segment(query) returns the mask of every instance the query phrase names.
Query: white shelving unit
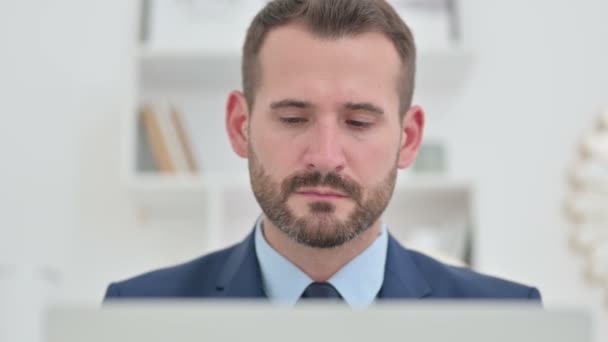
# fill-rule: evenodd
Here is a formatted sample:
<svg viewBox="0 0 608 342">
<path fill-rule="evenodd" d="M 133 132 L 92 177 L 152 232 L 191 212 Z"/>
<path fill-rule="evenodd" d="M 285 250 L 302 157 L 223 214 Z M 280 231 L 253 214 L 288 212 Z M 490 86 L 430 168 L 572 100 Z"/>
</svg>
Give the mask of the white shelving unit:
<svg viewBox="0 0 608 342">
<path fill-rule="evenodd" d="M 141 81 L 148 85 L 183 87 L 200 87 L 204 89 L 210 86 L 216 86 L 208 80 L 219 79 L 228 84 L 240 84 L 240 51 L 236 49 L 224 49 L 216 50 L 208 48 L 148 48 L 144 46 L 140 50 L 139 56 Z M 458 47 L 450 48 L 441 48 L 424 49 L 419 52 L 417 62 L 417 78 L 416 82 L 417 92 L 426 93 L 436 93 L 446 90 L 458 88 L 468 75 L 472 60 L 472 56 L 468 51 Z"/>
<path fill-rule="evenodd" d="M 163 47 L 143 44 L 134 56 L 137 76 L 138 97 L 133 103 L 162 99 L 176 104 L 183 116 L 201 171 L 199 175 L 163 175 L 149 168 L 151 161 L 144 135 L 135 110 L 127 115 L 125 124 L 127 146 L 125 165 L 126 182 L 144 221 L 158 221 L 186 220 L 193 221 L 206 231 L 206 241 L 201 241 L 202 248 L 215 249 L 240 240 L 249 232 L 260 210 L 250 188 L 246 161 L 237 157 L 231 150 L 224 128 L 224 106 L 229 90 L 240 89 L 240 50 L 236 47 L 213 48 L 210 44 L 193 47 Z M 394 196 L 384 216 L 394 235 L 402 240 L 418 240 L 421 248 L 438 249 L 457 258 L 464 256 L 468 238 L 475 223 L 474 204 L 474 184 L 466 180 L 458 180 L 443 176 L 417 176 L 408 172 L 400 174 Z M 471 65 L 471 56 L 464 48 L 419 49 L 416 93 L 439 95 L 461 86 Z M 440 246 L 430 238 L 429 231 L 443 241 Z"/>
</svg>

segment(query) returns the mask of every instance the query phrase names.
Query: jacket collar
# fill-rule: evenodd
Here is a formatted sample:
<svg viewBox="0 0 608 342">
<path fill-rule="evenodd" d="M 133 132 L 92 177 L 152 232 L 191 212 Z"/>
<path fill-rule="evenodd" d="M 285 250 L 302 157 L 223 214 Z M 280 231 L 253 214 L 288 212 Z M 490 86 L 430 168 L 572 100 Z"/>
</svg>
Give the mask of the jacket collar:
<svg viewBox="0 0 608 342">
<path fill-rule="evenodd" d="M 217 296 L 222 297 L 247 298 L 266 298 L 263 288 L 261 272 L 255 248 L 254 232 L 252 232 L 240 243 L 234 247 L 228 256 L 216 284 Z M 428 297 L 431 293 L 431 289 L 415 262 L 410 251 L 403 247 L 399 243 L 393 236 L 389 234 L 387 257 L 383 284 L 379 294 L 379 299 L 411 299 Z"/>
<path fill-rule="evenodd" d="M 250 298 L 266 298 L 263 288 L 261 273 L 255 249 L 254 233 L 252 232 L 240 243 L 234 247 L 228 256 L 216 283 L 216 292 L 218 297 Z"/>
<path fill-rule="evenodd" d="M 410 251 L 405 248 L 390 234 L 389 239 L 386 264 L 383 285 L 379 295 L 379 299 L 396 299 L 400 298 L 405 299 L 421 298 L 428 297 L 431 293 L 431 288 L 415 262 Z"/>
</svg>

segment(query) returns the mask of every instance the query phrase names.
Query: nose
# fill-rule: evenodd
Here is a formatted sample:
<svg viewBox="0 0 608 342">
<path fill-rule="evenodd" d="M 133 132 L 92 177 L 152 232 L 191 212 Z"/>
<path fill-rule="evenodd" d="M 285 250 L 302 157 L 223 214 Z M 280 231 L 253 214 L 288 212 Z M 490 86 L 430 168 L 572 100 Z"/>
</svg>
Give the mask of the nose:
<svg viewBox="0 0 608 342">
<path fill-rule="evenodd" d="M 304 156 L 304 161 L 306 164 L 306 169 L 310 171 L 318 171 L 322 173 L 337 172 L 341 172 L 345 167 L 344 145 L 339 130 L 336 124 L 331 122 L 318 123 L 312 130 L 308 143 L 308 147 Z"/>
</svg>

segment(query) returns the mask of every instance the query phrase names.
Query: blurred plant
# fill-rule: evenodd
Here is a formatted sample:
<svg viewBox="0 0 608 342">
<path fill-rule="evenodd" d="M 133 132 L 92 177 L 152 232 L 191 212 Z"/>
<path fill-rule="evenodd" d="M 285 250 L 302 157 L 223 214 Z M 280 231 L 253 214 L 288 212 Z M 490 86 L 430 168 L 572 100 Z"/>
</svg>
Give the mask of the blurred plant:
<svg viewBox="0 0 608 342">
<path fill-rule="evenodd" d="M 582 139 L 576 161 L 568 172 L 569 192 L 565 202 L 565 212 L 573 227 L 570 238 L 570 242 L 573 248 L 583 256 L 585 263 L 584 275 L 589 282 L 608 291 L 608 109 L 601 114 L 595 128 Z"/>
</svg>

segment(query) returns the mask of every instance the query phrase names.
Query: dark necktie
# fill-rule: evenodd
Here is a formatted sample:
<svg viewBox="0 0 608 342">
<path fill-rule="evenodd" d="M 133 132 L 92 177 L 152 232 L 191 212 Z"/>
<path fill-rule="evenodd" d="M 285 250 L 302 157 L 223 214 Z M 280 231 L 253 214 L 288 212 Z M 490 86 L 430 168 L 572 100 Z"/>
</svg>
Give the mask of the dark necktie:
<svg viewBox="0 0 608 342">
<path fill-rule="evenodd" d="M 329 299 L 338 300 L 342 298 L 338 291 L 330 284 L 326 282 L 322 283 L 314 282 L 316 283 L 312 283 L 306 288 L 301 297 L 301 299 Z"/>
</svg>

